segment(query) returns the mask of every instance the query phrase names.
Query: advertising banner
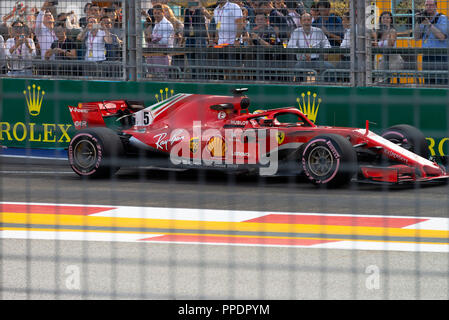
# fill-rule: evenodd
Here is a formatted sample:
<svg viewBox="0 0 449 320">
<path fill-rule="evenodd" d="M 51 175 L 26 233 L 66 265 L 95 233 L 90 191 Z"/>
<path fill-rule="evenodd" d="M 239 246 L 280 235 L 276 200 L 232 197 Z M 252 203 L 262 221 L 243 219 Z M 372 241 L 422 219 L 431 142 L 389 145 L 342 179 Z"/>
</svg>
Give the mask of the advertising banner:
<svg viewBox="0 0 449 320">
<path fill-rule="evenodd" d="M 76 106 L 81 102 L 123 99 L 144 101 L 146 106 L 168 98 L 176 93 L 189 93 L 223 95 L 232 95 L 233 88 L 248 87 L 247 95 L 251 100 L 250 111 L 290 106 L 294 106 L 307 114 L 310 119 L 318 125 L 346 126 L 365 128 L 366 119 L 370 121 L 370 130 L 378 133 L 390 126 L 403 123 L 413 125 L 421 129 L 427 138 L 432 155 L 449 154 L 449 113 L 447 108 L 449 100 L 448 90 L 440 89 L 386 88 L 315 87 L 276 85 L 259 85 L 176 83 L 167 83 L 153 82 L 149 83 L 123 82 L 27 80 L 17 79 L 0 79 L 0 145 L 8 147 L 45 148 L 66 148 L 75 131 L 74 125 L 67 106 Z"/>
</svg>

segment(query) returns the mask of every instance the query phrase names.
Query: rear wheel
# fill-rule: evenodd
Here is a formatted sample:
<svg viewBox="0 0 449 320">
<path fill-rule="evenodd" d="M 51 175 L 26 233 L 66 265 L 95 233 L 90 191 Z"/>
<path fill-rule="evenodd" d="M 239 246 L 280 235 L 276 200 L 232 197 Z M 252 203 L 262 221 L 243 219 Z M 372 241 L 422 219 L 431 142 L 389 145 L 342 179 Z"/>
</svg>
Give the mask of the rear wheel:
<svg viewBox="0 0 449 320">
<path fill-rule="evenodd" d="M 430 153 L 426 139 L 422 132 L 416 128 L 412 126 L 404 124 L 393 126 L 387 129 L 382 133 L 382 137 L 422 157 L 427 159 L 430 157 Z"/>
<path fill-rule="evenodd" d="M 314 137 L 307 144 L 304 149 L 301 159 L 305 175 L 313 183 L 319 185 L 324 185 L 333 187 L 343 185 L 349 183 L 352 178 L 355 174 L 357 170 L 357 156 L 350 142 L 341 136 L 332 134 Z"/>
<path fill-rule="evenodd" d="M 120 166 L 120 158 L 124 155 L 123 146 L 121 140 L 115 132 L 107 128 L 100 127 L 96 128 L 90 128 L 79 131 L 73 138 L 70 143 L 68 150 L 69 161 L 70 165 L 74 172 L 81 176 L 96 178 L 111 176 L 119 170 Z"/>
</svg>

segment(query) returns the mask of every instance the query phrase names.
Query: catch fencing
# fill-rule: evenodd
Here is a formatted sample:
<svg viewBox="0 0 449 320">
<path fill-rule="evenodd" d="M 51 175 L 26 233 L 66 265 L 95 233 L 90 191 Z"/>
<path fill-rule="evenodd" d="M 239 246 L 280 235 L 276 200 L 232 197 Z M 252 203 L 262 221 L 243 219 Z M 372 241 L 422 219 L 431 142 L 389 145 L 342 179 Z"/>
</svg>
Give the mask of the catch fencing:
<svg viewBox="0 0 449 320">
<path fill-rule="evenodd" d="M 336 189 L 312 185 L 306 175 L 297 175 L 303 167 L 302 142 L 292 141 L 293 153 L 286 155 L 297 168 L 281 168 L 280 176 L 260 177 L 246 170 L 224 174 L 219 166 L 205 170 L 184 170 L 160 159 L 157 154 L 137 153 L 132 164 L 121 158 L 121 168 L 111 177 L 96 180 L 79 177 L 69 166 L 66 149 L 77 133 L 71 114 L 89 113 L 89 109 L 76 108 L 79 103 L 93 102 L 105 110 L 125 99 L 131 104 L 168 110 L 171 101 L 192 94 L 227 96 L 246 83 L 251 104 L 240 116 L 261 117 L 255 124 L 271 124 L 260 111 L 290 106 L 300 110 L 322 130 L 328 126 L 361 128 L 359 134 L 377 133 L 401 123 L 417 127 L 428 145 L 431 161 L 449 155 L 449 92 L 443 86 L 447 71 L 436 58 L 432 67 L 429 56 L 447 57 L 447 48 L 427 48 L 404 32 L 416 28 L 423 1 L 379 1 L 373 3 L 361 1 L 330 1 L 334 10 L 341 4 L 339 16 L 350 10 L 350 47 L 294 48 L 282 41 L 278 46 L 251 45 L 223 45 L 211 43 L 202 48 L 186 43 L 171 47 L 161 44 L 149 21 L 151 2 L 125 1 L 101 1 L 102 6 L 116 5 L 114 13 L 117 30 L 112 32 L 122 41 L 113 61 L 104 50 L 92 51 L 92 56 L 104 55 L 104 61 L 90 61 L 89 32 L 84 40 L 76 40 L 86 27 L 74 29 L 78 33 L 62 46 L 55 40 L 49 45 L 49 60 L 42 56 L 42 44 L 50 44 L 33 36 L 35 55 L 30 40 L 32 26 L 9 24 L 41 11 L 44 1 L 22 1 L 30 11 L 24 15 L 13 10 L 16 1 L 0 1 L 1 19 L 11 13 L 4 39 L 15 53 L 16 37 L 23 54 L 28 51 L 29 59 L 15 59 L 4 54 L 0 84 L 0 299 L 170 299 L 182 305 L 162 311 L 173 315 L 188 314 L 187 303 L 178 300 L 218 299 L 227 305 L 234 299 L 264 299 L 262 311 L 279 318 L 270 299 L 448 299 L 449 192 L 447 183 L 394 185 L 354 182 Z M 246 141 L 241 131 L 255 122 L 232 118 L 236 115 L 214 101 L 212 105 L 195 104 L 188 116 L 202 118 L 206 113 L 215 112 L 213 121 L 203 123 L 205 129 L 226 117 L 231 140 Z M 286 134 L 275 135 L 279 155 L 290 138 L 311 133 L 287 119 L 278 125 Z M 85 1 L 60 1 L 46 23 L 64 12 L 82 19 Z M 391 11 L 396 32 L 380 33 L 376 40 L 371 32 L 383 11 Z M 181 137 L 168 138 L 170 121 L 165 122 L 150 135 L 162 149 Z M 394 180 L 394 173 L 406 180 L 417 174 L 401 163 L 384 174 Z M 78 145 L 80 161 L 95 166 L 88 140 Z M 383 149 L 360 144 L 348 149 L 370 159 Z M 105 118 L 105 122 L 116 130 L 129 115 L 117 113 Z M 329 150 L 315 164 L 318 169 L 339 150 L 326 148 L 324 143 L 315 150 Z M 324 69 L 306 60 L 323 56 L 333 67 Z M 198 137 L 184 138 L 192 153 L 199 152 Z M 221 319 L 236 317 L 217 305 L 213 315 Z M 185 6 L 172 6 L 175 16 L 185 23 Z M 210 139 L 202 151 L 222 150 Z M 437 1 L 438 10 L 446 15 L 448 2 Z M 394 55 L 401 55 L 402 67 L 392 68 Z M 411 148 L 409 141 L 393 139 L 400 147 Z M 151 314 L 161 307 L 159 302 L 148 303 Z M 396 46 L 378 45 L 387 42 L 396 33 Z M 110 22 L 101 18 L 96 35 Z M 305 11 L 310 11 L 311 1 L 303 1 Z M 104 33 L 103 42 L 111 42 L 111 35 Z M 307 58 L 303 65 L 299 66 L 298 56 Z M 144 130 L 134 133 L 145 140 Z M 93 79 L 114 81 L 68 81 Z M 126 129 L 119 135 L 126 142 Z M 245 151 L 234 156 L 246 158 Z M 99 20 L 92 20 L 91 29 Z"/>
<path fill-rule="evenodd" d="M 27 77 L 57 79 L 90 79 L 107 80 L 254 83 L 287 83 L 295 85 L 378 86 L 415 87 L 447 87 L 448 64 L 447 59 L 448 42 L 447 17 L 448 1 L 437 1 L 435 6 L 427 8 L 423 0 L 381 1 L 358 0 L 354 1 L 258 1 L 226 3 L 222 6 L 215 2 L 195 1 L 163 1 L 159 4 L 154 1 L 101 1 L 91 9 L 85 7 L 87 1 L 71 0 L 43 9 L 44 1 L 1 1 L 0 17 L 3 21 L 0 32 L 4 40 L 4 49 L 0 46 L 0 72 L 2 77 Z"/>
</svg>

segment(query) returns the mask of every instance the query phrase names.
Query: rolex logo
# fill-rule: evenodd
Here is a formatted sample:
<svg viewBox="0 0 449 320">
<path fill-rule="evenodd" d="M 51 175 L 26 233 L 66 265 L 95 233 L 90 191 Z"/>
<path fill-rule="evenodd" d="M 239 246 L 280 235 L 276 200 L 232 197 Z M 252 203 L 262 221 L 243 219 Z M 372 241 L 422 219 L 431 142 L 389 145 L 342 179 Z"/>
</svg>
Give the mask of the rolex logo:
<svg viewBox="0 0 449 320">
<path fill-rule="evenodd" d="M 314 123 L 315 123 L 317 116 L 320 104 L 322 100 L 321 98 L 317 98 L 317 94 L 313 92 L 312 99 L 311 98 L 311 93 L 309 90 L 307 93 L 307 98 L 305 97 L 305 93 L 300 94 L 302 99 L 299 98 L 299 96 L 296 100 L 298 104 L 299 108 L 299 110 L 303 113 Z"/>
<path fill-rule="evenodd" d="M 166 87 L 164 91 L 164 89 L 160 89 L 159 91 L 160 95 L 159 94 L 155 94 L 155 95 L 157 102 L 160 102 L 169 98 L 170 97 L 172 97 L 174 93 L 174 90 L 170 90 L 167 88 Z"/>
<path fill-rule="evenodd" d="M 40 112 L 44 95 L 45 95 L 45 91 L 40 92 L 42 91 L 41 90 L 40 86 L 35 87 L 37 86 L 34 84 L 32 86 L 28 86 L 27 90 L 29 91 L 25 90 L 23 92 L 26 98 L 27 105 L 29 110 L 29 112 L 32 116 L 36 116 L 40 114 Z M 36 90 L 37 87 L 37 92 Z"/>
</svg>

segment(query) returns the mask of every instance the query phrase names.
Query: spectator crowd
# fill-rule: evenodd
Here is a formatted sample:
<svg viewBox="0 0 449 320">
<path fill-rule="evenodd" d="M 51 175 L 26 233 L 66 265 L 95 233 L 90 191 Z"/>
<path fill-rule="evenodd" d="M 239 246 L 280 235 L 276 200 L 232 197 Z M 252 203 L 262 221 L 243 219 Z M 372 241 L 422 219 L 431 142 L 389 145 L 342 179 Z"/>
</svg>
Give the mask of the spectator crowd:
<svg viewBox="0 0 449 320">
<path fill-rule="evenodd" d="M 349 11 L 338 16 L 328 0 L 303 1 L 287 0 L 219 0 L 209 8 L 203 5 L 212 3 L 201 0 L 183 1 L 181 9 L 176 16 L 166 0 L 149 0 L 140 2 L 149 6 L 141 11 L 144 71 L 144 76 L 150 77 L 168 74 L 169 67 L 178 67 L 181 71 L 188 65 L 192 73 L 192 78 L 200 77 L 206 66 L 250 68 L 255 66 L 263 68 L 273 67 L 291 70 L 315 70 L 318 75 L 329 69 L 350 70 L 350 56 L 346 54 L 323 54 L 321 50 L 292 56 L 284 54 L 281 48 L 350 48 L 352 34 Z M 61 12 L 58 8 L 58 1 L 46 1 L 41 8 L 29 8 L 19 1 L 10 12 L 2 18 L 0 29 L 0 73 L 11 75 L 32 75 L 34 61 L 42 61 L 35 70 L 41 75 L 98 76 L 111 77 L 118 76 L 118 71 L 105 62 L 122 61 L 125 36 L 122 12 L 122 2 L 88 2 L 76 1 L 75 4 L 84 5 L 82 17 L 77 17 L 76 12 Z M 416 23 L 415 37 L 423 40 L 423 47 L 447 48 L 447 18 L 436 10 L 436 0 L 425 0 L 425 9 L 428 14 L 424 20 Z M 387 11 L 380 15 L 378 29 L 372 32 L 373 47 L 396 47 L 397 32 L 394 27 L 392 14 Z M 382 55 L 375 64 L 379 70 L 403 69 L 404 63 L 401 55 Z M 243 48 L 260 47 L 273 49 L 260 54 L 254 54 L 254 50 L 244 54 L 227 50 L 211 55 L 201 48 L 208 47 L 222 48 L 227 47 Z M 447 70 L 447 56 L 424 56 L 424 69 L 436 68 Z M 186 48 L 184 53 L 177 54 L 154 50 L 151 48 Z M 69 62 L 82 60 L 89 63 L 82 67 Z M 305 75 L 298 74 L 297 81 L 303 81 Z M 99 69 L 98 65 L 107 65 Z M 390 80 L 383 78 L 378 81 Z"/>
<path fill-rule="evenodd" d="M 96 67 L 92 68 L 71 63 L 71 61 L 101 62 L 110 61 L 120 61 L 122 57 L 123 35 L 121 2 L 111 2 L 109 7 L 101 7 L 95 3 L 85 3 L 83 17 L 78 18 L 75 12 L 59 12 L 58 7 L 58 1 L 45 1 L 41 8 L 30 8 L 18 1 L 8 14 L 2 17 L 0 28 L 0 73 L 15 76 L 33 76 L 33 68 L 38 75 L 93 76 L 116 76 L 117 70 L 112 67 L 100 68 Z"/>
</svg>

